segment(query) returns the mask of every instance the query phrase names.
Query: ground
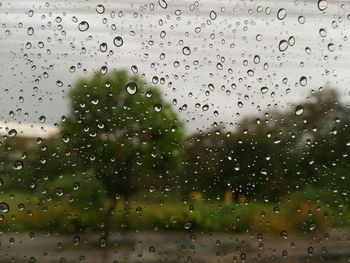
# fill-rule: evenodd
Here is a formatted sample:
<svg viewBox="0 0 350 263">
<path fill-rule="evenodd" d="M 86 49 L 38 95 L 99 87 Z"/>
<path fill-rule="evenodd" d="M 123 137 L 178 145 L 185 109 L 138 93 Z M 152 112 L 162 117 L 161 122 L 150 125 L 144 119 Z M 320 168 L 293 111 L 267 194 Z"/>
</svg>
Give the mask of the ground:
<svg viewBox="0 0 350 263">
<path fill-rule="evenodd" d="M 75 235 L 59 235 L 44 233 L 35 233 L 33 238 L 30 233 L 4 233 L 0 236 L 1 240 L 0 251 L 0 263 L 13 262 L 94 262 L 198 262 L 202 263 L 211 262 L 335 262 L 350 262 L 350 231 L 342 229 L 333 229 L 324 233 L 312 236 L 308 235 L 292 234 L 270 237 L 268 235 L 250 234 L 197 233 L 162 232 L 116 233 L 111 235 L 111 246 L 100 247 L 99 236 L 95 234 L 74 236 Z"/>
</svg>

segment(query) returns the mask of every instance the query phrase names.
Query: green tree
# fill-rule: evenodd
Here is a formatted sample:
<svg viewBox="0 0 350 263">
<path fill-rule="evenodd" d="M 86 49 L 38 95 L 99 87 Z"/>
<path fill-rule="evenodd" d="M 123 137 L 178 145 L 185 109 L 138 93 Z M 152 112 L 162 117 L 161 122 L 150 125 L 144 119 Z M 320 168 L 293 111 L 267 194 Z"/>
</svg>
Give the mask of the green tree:
<svg viewBox="0 0 350 263">
<path fill-rule="evenodd" d="M 129 76 L 126 71 L 116 71 L 107 75 L 95 74 L 92 78 L 80 80 L 71 90 L 69 94 L 71 102 L 71 110 L 68 116 L 64 118 L 61 127 L 62 140 L 66 143 L 68 151 L 77 161 L 77 165 L 93 172 L 97 178 L 101 180 L 111 201 L 111 205 L 106 213 L 104 235 L 106 240 L 111 227 L 111 217 L 115 208 L 117 199 L 123 198 L 125 202 L 124 221 L 125 227 L 128 208 L 127 204 L 131 194 L 137 190 L 171 182 L 173 172 L 177 170 L 182 158 L 182 145 L 184 137 L 183 126 L 169 104 L 165 102 L 158 89 L 147 85 L 139 76 Z"/>
</svg>

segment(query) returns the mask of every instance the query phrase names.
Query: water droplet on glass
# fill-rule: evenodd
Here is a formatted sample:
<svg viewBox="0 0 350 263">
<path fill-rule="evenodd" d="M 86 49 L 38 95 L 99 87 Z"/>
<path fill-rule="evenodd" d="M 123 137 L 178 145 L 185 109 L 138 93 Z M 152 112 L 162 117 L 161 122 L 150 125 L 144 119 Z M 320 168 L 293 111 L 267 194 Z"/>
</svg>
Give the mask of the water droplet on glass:
<svg viewBox="0 0 350 263">
<path fill-rule="evenodd" d="M 89 29 L 89 23 L 86 21 L 81 21 L 78 25 L 78 29 L 82 32 L 83 32 Z"/>
<path fill-rule="evenodd" d="M 103 14 L 105 12 L 105 8 L 102 4 L 98 4 L 96 7 L 96 12 L 100 14 Z"/>
<path fill-rule="evenodd" d="M 306 47 L 305 50 L 306 54 L 309 54 L 307 55 L 311 54 L 311 49 L 308 47 Z"/>
<path fill-rule="evenodd" d="M 298 105 L 295 110 L 295 114 L 298 116 L 302 114 L 303 114 L 304 110 L 303 106 L 302 105 Z"/>
<path fill-rule="evenodd" d="M 138 67 L 136 65 L 132 65 L 134 66 L 131 66 L 131 71 L 135 74 L 139 73 L 138 72 Z"/>
<path fill-rule="evenodd" d="M 34 30 L 33 27 L 29 27 L 27 30 L 27 34 L 30 36 L 34 34 Z"/>
<path fill-rule="evenodd" d="M 157 188 L 153 185 L 150 185 L 149 188 L 149 192 L 153 193 L 156 189 Z"/>
<path fill-rule="evenodd" d="M 64 189 L 60 187 L 59 187 L 55 189 L 55 194 L 60 197 L 62 197 L 64 194 Z"/>
<path fill-rule="evenodd" d="M 299 84 L 302 86 L 306 86 L 307 84 L 307 78 L 304 76 L 302 76 L 299 81 Z"/>
<path fill-rule="evenodd" d="M 279 43 L 279 44 L 278 48 L 279 46 L 279 51 L 284 52 L 286 49 L 287 51 L 288 46 L 288 42 L 285 40 L 281 40 Z"/>
<path fill-rule="evenodd" d="M 254 58 L 254 62 L 255 64 L 259 64 L 260 62 L 260 56 L 259 55 L 255 55 Z"/>
<path fill-rule="evenodd" d="M 186 47 L 183 47 L 182 51 L 184 55 L 188 55 L 187 56 L 191 54 L 191 51 L 189 47 L 188 46 L 184 46 Z"/>
<path fill-rule="evenodd" d="M 333 52 L 335 49 L 335 45 L 333 43 L 329 43 L 327 46 L 328 50 L 331 52 Z"/>
<path fill-rule="evenodd" d="M 283 20 L 286 16 L 287 15 L 287 11 L 283 8 L 282 8 L 278 10 L 277 17 L 279 20 Z"/>
<path fill-rule="evenodd" d="M 56 84 L 58 87 L 62 87 L 63 86 L 63 82 L 59 80 L 58 81 L 57 79 Z"/>
<path fill-rule="evenodd" d="M 327 7 L 328 3 L 327 5 L 327 1 L 323 0 L 319 0 L 318 3 L 318 7 L 320 11 L 324 11 Z"/>
<path fill-rule="evenodd" d="M 120 36 L 116 36 L 113 41 L 114 45 L 117 47 L 121 47 L 123 44 L 123 38 Z"/>
<path fill-rule="evenodd" d="M 188 230 L 189 229 L 192 227 L 192 223 L 190 222 L 186 222 L 184 226 L 184 228 Z"/>
<path fill-rule="evenodd" d="M 158 0 L 158 3 L 161 8 L 166 9 L 168 5 L 166 1 L 164 0 Z"/>
<path fill-rule="evenodd" d="M 70 136 L 68 134 L 64 134 L 62 137 L 62 141 L 65 143 L 68 143 L 70 139 Z"/>
<path fill-rule="evenodd" d="M 5 213 L 9 212 L 10 208 L 8 204 L 5 202 L 1 202 L 0 205 L 0 213 Z"/>
<path fill-rule="evenodd" d="M 99 241 L 100 247 L 105 247 L 107 242 L 105 238 L 103 236 L 102 239 L 101 237 Z"/>
<path fill-rule="evenodd" d="M 304 24 L 305 22 L 305 17 L 304 16 L 300 16 L 298 17 L 298 21 L 300 24 Z"/>
<path fill-rule="evenodd" d="M 212 12 L 211 10 L 209 16 L 211 20 L 215 20 L 217 17 L 217 16 L 216 12 L 212 10 Z"/>
<path fill-rule="evenodd" d="M 140 207 L 137 207 L 136 209 L 136 213 L 139 215 L 141 215 L 143 211 L 144 210 Z"/>
<path fill-rule="evenodd" d="M 160 104 L 156 104 L 154 105 L 154 109 L 156 112 L 160 112 L 162 109 L 162 105 Z"/>
<path fill-rule="evenodd" d="M 12 129 L 8 131 L 8 136 L 10 137 L 14 137 L 18 134 L 17 133 L 16 129 Z"/>
<path fill-rule="evenodd" d="M 257 42 L 258 41 L 262 41 L 263 37 L 261 34 L 257 34 L 256 37 Z"/>
<path fill-rule="evenodd" d="M 74 238 L 73 236 L 73 245 L 75 246 L 79 245 L 80 241 L 80 237 L 79 236 L 75 236 Z"/>
<path fill-rule="evenodd" d="M 100 51 L 102 52 L 106 52 L 108 48 L 108 45 L 105 43 L 101 43 L 100 46 Z"/>
<path fill-rule="evenodd" d="M 39 117 L 39 119 L 40 123 L 44 123 L 46 121 L 46 117 L 42 115 L 42 116 Z"/>
<path fill-rule="evenodd" d="M 108 67 L 106 66 L 102 66 L 100 70 L 100 72 L 102 75 L 106 75 L 108 71 Z"/>
<path fill-rule="evenodd" d="M 288 239 L 288 232 L 286 231 L 281 231 L 280 236 L 286 239 L 287 237 Z"/>
<path fill-rule="evenodd" d="M 136 94 L 137 90 L 137 84 L 134 82 L 129 82 L 126 86 L 126 90 L 129 95 L 133 95 Z"/>
<path fill-rule="evenodd" d="M 326 37 L 327 36 L 327 32 L 325 28 L 320 28 L 319 31 L 319 35 L 322 37 Z"/>
<path fill-rule="evenodd" d="M 13 165 L 13 168 L 16 170 L 22 170 L 24 165 L 23 166 L 23 162 L 19 160 L 16 160 Z"/>
<path fill-rule="evenodd" d="M 288 43 L 290 46 L 294 46 L 295 42 L 295 39 L 292 35 L 290 38 L 289 36 Z"/>
<path fill-rule="evenodd" d="M 266 87 L 262 87 L 260 91 L 261 91 L 262 95 L 263 94 L 267 93 L 269 89 L 267 88 L 269 87 L 264 86 Z"/>
</svg>

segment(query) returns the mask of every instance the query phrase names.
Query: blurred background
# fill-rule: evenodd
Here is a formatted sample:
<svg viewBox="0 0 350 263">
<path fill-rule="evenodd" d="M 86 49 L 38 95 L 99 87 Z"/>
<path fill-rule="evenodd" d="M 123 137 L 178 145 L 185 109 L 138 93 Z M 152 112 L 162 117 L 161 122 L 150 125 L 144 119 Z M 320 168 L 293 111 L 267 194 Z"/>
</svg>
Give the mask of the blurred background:
<svg viewBox="0 0 350 263">
<path fill-rule="evenodd" d="M 350 63 L 348 42 L 350 5 L 345 1 L 150 1 L 146 3 L 125 0 L 116 2 L 74 1 L 1 1 L 0 6 L 1 27 L 0 32 L 0 87 L 2 93 L 0 103 L 0 262 L 319 262 L 346 262 L 350 260 L 349 230 L 350 224 L 349 179 L 350 121 L 348 68 Z"/>
</svg>

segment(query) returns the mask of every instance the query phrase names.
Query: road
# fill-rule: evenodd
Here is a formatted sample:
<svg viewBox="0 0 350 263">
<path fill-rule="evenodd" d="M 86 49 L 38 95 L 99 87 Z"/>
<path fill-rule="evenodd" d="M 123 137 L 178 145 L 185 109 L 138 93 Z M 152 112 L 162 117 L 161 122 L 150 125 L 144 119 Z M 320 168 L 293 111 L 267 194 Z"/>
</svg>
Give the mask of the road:
<svg viewBox="0 0 350 263">
<path fill-rule="evenodd" d="M 99 237 L 93 234 L 76 236 L 54 235 L 46 235 L 42 233 L 35 233 L 33 238 L 27 233 L 5 233 L 1 235 L 0 262 L 67 262 L 95 262 L 196 262 L 200 263 L 219 262 L 322 262 L 350 262 L 350 230 L 338 229 L 333 229 L 324 234 L 320 234 L 316 236 L 308 236 L 291 234 L 286 237 L 270 237 L 266 235 L 248 234 L 192 233 L 164 232 L 146 232 L 119 234 L 112 235 L 110 245 L 105 247 L 100 246 Z"/>
</svg>

